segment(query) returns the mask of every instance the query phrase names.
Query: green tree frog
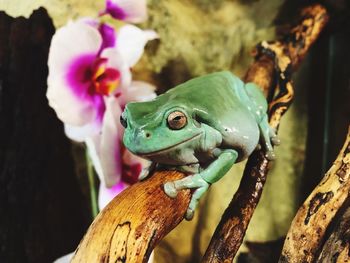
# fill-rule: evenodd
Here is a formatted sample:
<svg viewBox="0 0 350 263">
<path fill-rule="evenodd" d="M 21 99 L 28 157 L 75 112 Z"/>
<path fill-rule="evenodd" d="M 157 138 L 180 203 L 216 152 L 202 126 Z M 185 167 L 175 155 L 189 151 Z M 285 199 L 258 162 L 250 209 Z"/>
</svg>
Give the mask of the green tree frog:
<svg viewBox="0 0 350 263">
<path fill-rule="evenodd" d="M 200 198 L 207 190 L 209 186 L 217 181 L 227 173 L 234 163 L 244 160 L 261 144 L 266 150 L 266 158 L 271 159 L 275 158 L 272 145 L 279 143 L 275 133 L 268 123 L 266 100 L 259 88 L 253 83 L 244 84 L 239 78 L 227 71 L 210 74 L 192 79 L 147 102 L 133 102 L 127 104 L 120 118 L 122 124 L 125 128 L 123 140 L 126 147 L 133 153 L 151 161 L 153 167 L 162 167 L 168 169 L 175 169 L 190 174 L 183 179 L 165 183 L 164 190 L 169 197 L 175 198 L 179 190 L 190 188 L 194 190 L 185 218 L 189 220 L 193 217 L 194 212 Z M 144 171 L 140 179 L 146 178 L 149 172 Z"/>
</svg>

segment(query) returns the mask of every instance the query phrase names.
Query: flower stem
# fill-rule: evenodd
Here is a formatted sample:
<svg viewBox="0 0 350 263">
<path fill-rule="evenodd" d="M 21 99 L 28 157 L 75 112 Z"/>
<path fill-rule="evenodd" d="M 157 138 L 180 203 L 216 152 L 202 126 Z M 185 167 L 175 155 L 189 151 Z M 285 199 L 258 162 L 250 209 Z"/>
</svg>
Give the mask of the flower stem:
<svg viewBox="0 0 350 263">
<path fill-rule="evenodd" d="M 98 212 L 97 198 L 95 182 L 95 175 L 93 165 L 88 153 L 87 149 L 85 152 L 87 168 L 87 172 L 89 184 L 90 191 L 91 205 L 91 210 L 93 219 L 97 216 Z"/>
</svg>

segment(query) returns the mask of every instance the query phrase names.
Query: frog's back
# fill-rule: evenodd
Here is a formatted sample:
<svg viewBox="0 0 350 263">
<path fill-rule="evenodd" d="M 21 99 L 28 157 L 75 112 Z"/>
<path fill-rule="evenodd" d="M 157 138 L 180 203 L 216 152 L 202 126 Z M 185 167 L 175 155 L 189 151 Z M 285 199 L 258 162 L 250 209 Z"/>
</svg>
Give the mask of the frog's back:
<svg viewBox="0 0 350 263">
<path fill-rule="evenodd" d="M 169 90 L 166 94 L 172 99 L 191 101 L 192 104 L 204 105 L 205 104 L 215 104 L 216 101 L 221 101 L 222 97 L 227 97 L 228 94 L 231 94 L 230 98 L 227 102 L 229 105 L 232 101 L 237 99 L 235 89 L 244 87 L 244 84 L 239 78 L 235 76 L 231 73 L 227 71 L 223 71 L 221 72 L 217 72 L 203 76 L 192 79 Z M 214 93 L 217 96 L 213 97 Z"/>
<path fill-rule="evenodd" d="M 259 130 L 255 119 L 249 111 L 245 102 L 244 103 L 246 94 L 244 88 L 244 83 L 237 77 L 228 71 L 223 71 L 196 78 L 188 81 L 167 92 L 168 99 L 179 104 L 188 105 L 201 114 L 201 120 L 217 130 L 223 135 L 223 147 L 228 148 L 236 148 L 240 154 L 239 161 L 248 156 L 255 148 L 259 139 Z"/>
</svg>

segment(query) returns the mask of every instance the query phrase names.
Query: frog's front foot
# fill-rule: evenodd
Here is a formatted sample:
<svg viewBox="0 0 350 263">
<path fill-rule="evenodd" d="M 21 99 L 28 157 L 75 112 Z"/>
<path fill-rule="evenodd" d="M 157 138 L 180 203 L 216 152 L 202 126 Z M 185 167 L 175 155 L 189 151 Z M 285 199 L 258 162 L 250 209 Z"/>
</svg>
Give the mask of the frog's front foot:
<svg viewBox="0 0 350 263">
<path fill-rule="evenodd" d="M 209 183 L 208 183 L 202 178 L 200 174 L 196 174 L 194 175 L 185 177 L 185 178 L 178 180 L 170 182 L 165 183 L 164 186 L 164 190 L 167 195 L 172 198 L 176 197 L 179 190 L 186 189 L 191 189 L 196 188 L 192 195 L 190 202 L 185 215 L 185 219 L 187 220 L 191 220 L 194 216 L 194 212 L 202 195 L 206 192 L 209 187 Z"/>
<path fill-rule="evenodd" d="M 188 208 L 185 215 L 185 219 L 189 221 L 193 219 L 194 215 L 194 210 L 190 208 Z"/>
<path fill-rule="evenodd" d="M 164 184 L 164 190 L 167 195 L 172 198 L 175 198 L 176 197 L 178 192 L 176 188 L 175 187 L 175 183 L 173 182 L 168 182 Z"/>
<path fill-rule="evenodd" d="M 192 220 L 193 216 L 194 216 L 194 212 L 202 195 L 208 190 L 209 186 L 209 184 L 205 181 L 203 179 L 203 181 L 199 187 L 195 190 L 193 194 L 188 208 L 187 209 L 185 216 L 185 219 L 188 220 Z"/>
</svg>

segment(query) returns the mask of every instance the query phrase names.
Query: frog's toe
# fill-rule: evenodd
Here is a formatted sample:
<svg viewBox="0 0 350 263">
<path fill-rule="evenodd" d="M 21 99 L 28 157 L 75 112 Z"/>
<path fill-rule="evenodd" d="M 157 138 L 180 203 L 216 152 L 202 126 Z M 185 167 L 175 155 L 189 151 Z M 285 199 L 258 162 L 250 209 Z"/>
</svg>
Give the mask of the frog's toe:
<svg viewBox="0 0 350 263">
<path fill-rule="evenodd" d="M 148 169 L 143 169 L 140 174 L 138 178 L 139 181 L 141 181 L 148 177 L 149 173 Z"/>
<path fill-rule="evenodd" d="M 188 208 L 185 215 L 185 219 L 189 221 L 193 219 L 194 215 L 194 210 L 190 208 Z"/>
<path fill-rule="evenodd" d="M 265 157 L 266 155 L 266 158 L 270 161 L 276 160 L 275 159 L 276 157 L 274 151 L 270 150 L 271 151 L 267 151 Z"/>
<path fill-rule="evenodd" d="M 169 197 L 174 198 L 176 197 L 178 192 L 176 188 L 175 189 L 175 185 L 174 182 L 168 182 L 164 184 L 164 190 L 165 192 Z"/>
<path fill-rule="evenodd" d="M 275 136 L 271 138 L 271 143 L 276 146 L 280 145 L 281 141 L 280 140 L 277 136 Z"/>
</svg>

